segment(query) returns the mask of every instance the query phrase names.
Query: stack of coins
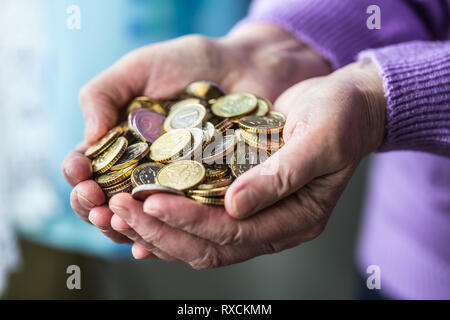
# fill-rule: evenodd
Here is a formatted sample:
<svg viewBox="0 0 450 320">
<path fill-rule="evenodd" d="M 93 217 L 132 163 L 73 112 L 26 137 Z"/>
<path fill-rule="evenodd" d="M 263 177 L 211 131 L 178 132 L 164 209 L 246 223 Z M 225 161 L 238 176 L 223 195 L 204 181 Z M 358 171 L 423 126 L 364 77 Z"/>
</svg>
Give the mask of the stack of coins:
<svg viewBox="0 0 450 320">
<path fill-rule="evenodd" d="M 127 120 L 111 130 L 99 141 L 86 150 L 85 155 L 91 159 L 94 178 L 109 198 L 118 193 L 125 192 L 131 193 L 135 199 L 144 200 L 150 195 L 158 193 L 165 193 L 188 197 L 198 202 L 213 205 L 223 205 L 225 195 L 233 180 L 253 167 L 263 162 L 272 154 L 282 147 L 284 143 L 281 137 L 285 121 L 285 116 L 272 110 L 272 106 L 269 100 L 247 93 L 235 93 L 226 95 L 217 84 L 207 81 L 197 81 L 188 85 L 176 99 L 164 100 L 157 100 L 147 97 L 136 97 L 127 107 Z"/>
</svg>

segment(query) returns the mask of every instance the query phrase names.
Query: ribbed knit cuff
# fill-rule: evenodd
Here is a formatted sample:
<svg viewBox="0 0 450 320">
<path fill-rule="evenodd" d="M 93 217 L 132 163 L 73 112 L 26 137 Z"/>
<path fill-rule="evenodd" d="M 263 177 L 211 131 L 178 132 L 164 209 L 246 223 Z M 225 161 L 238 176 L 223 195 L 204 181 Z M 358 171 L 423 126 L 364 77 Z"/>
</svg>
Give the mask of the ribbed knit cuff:
<svg viewBox="0 0 450 320">
<path fill-rule="evenodd" d="M 251 8 L 249 16 L 239 23 L 234 29 L 251 22 L 266 22 L 276 24 L 300 39 L 318 52 L 330 62 L 334 68 L 338 68 L 351 62 L 355 61 L 357 55 L 360 51 L 370 48 L 375 48 L 401 42 L 420 39 L 425 40 L 429 38 L 424 26 L 412 10 L 404 1 L 380 0 L 355 0 L 351 1 L 337 0 L 255 0 Z M 366 12 L 369 5 L 378 5 L 381 10 L 381 29 L 368 30 L 366 21 L 369 16 Z"/>
<path fill-rule="evenodd" d="M 430 152 L 443 155 L 450 156 L 450 41 L 444 42 L 429 42 L 415 41 L 409 43 L 391 46 L 375 50 L 368 50 L 360 53 L 358 59 L 370 59 L 378 66 L 383 82 L 387 104 L 387 120 L 385 141 L 378 151 L 401 150 L 412 150 Z"/>
</svg>

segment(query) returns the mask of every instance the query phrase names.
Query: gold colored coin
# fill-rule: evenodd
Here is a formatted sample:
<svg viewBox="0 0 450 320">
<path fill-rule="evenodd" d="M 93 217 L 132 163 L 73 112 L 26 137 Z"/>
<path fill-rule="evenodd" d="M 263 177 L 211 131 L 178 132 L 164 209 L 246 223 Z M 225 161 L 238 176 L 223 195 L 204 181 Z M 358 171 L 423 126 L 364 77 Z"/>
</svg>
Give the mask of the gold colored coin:
<svg viewBox="0 0 450 320">
<path fill-rule="evenodd" d="M 197 202 L 204 204 L 213 205 L 224 205 L 224 199 L 222 198 L 210 198 L 194 195 L 189 196 L 189 197 Z"/>
<path fill-rule="evenodd" d="M 236 178 L 257 165 L 265 161 L 269 156 L 266 151 L 255 148 L 248 145 L 244 142 L 240 142 L 237 147 L 233 155 L 232 162 L 227 164 L 229 167 L 234 178 Z"/>
<path fill-rule="evenodd" d="M 216 99 L 224 95 L 223 90 L 215 83 L 210 81 L 206 81 L 200 80 L 202 81 L 196 81 L 189 84 L 184 90 L 184 95 L 195 97 L 207 101 L 212 99 Z"/>
<path fill-rule="evenodd" d="M 179 107 L 174 111 L 172 111 L 168 117 L 164 120 L 163 129 L 167 132 L 175 129 L 196 128 L 201 128 L 206 116 L 206 110 L 204 106 L 200 104 L 186 104 L 186 105 Z"/>
<path fill-rule="evenodd" d="M 92 168 L 94 173 L 99 174 L 105 173 L 108 170 L 117 162 L 124 153 L 126 149 L 128 144 L 127 140 L 123 137 L 119 137 L 109 148 L 92 161 Z"/>
<path fill-rule="evenodd" d="M 271 118 L 276 119 L 284 123 L 286 122 L 286 117 L 282 113 L 274 111 L 271 111 L 266 115 Z"/>
<path fill-rule="evenodd" d="M 226 118 L 224 120 L 220 122 L 215 126 L 216 130 L 222 134 L 226 132 L 228 130 L 233 127 L 233 123 L 230 119 Z"/>
<path fill-rule="evenodd" d="M 265 135 L 259 135 L 252 133 L 243 131 L 242 134 L 243 138 L 244 138 L 246 143 L 251 146 L 256 148 L 265 150 L 269 151 L 273 150 L 277 150 L 284 146 L 284 141 L 282 137 L 280 136 L 273 136 L 268 137 Z"/>
<path fill-rule="evenodd" d="M 85 156 L 86 156 L 91 159 L 95 158 L 96 157 L 101 153 L 107 149 L 123 132 L 123 130 L 122 126 L 117 126 L 109 131 L 107 134 L 96 143 L 90 147 L 85 151 Z"/>
<path fill-rule="evenodd" d="M 138 162 L 143 158 L 149 153 L 149 145 L 145 142 L 138 142 L 128 147 L 122 157 L 109 169 L 113 171 L 121 170 L 129 166 Z"/>
<path fill-rule="evenodd" d="M 206 190 L 201 190 L 197 189 L 191 190 L 188 191 L 188 195 L 193 195 L 207 197 L 217 197 L 224 196 L 229 187 L 227 186 L 223 186 L 225 187 L 220 187 L 212 189 Z"/>
<path fill-rule="evenodd" d="M 226 186 L 230 185 L 233 181 L 233 177 L 230 175 L 227 176 L 218 180 L 216 180 L 206 181 L 196 187 L 198 191 L 199 190 L 208 190 Z"/>
<path fill-rule="evenodd" d="M 192 136 L 191 132 L 187 129 L 176 129 L 168 132 L 164 134 L 155 141 L 150 147 L 150 158 L 155 161 L 160 162 L 169 162 L 173 158 L 181 154 L 183 150 L 187 150 L 191 145 L 192 140 Z"/>
<path fill-rule="evenodd" d="M 176 189 L 180 191 L 183 191 L 194 188 L 198 185 L 202 183 L 206 175 L 206 171 L 204 167 L 201 163 L 195 161 L 189 160 L 182 160 L 170 164 L 166 166 L 160 170 L 157 176 L 157 181 L 160 185 L 165 186 Z"/>
<path fill-rule="evenodd" d="M 130 166 L 120 170 L 116 171 L 111 171 L 103 174 L 99 176 L 95 177 L 95 181 L 98 183 L 100 187 L 108 187 L 121 182 L 126 179 L 130 176 L 137 165 L 137 163 Z"/>
<path fill-rule="evenodd" d="M 272 105 L 270 101 L 266 99 L 261 97 L 257 97 L 258 102 L 258 106 L 256 111 L 255 111 L 254 115 L 259 116 L 265 116 L 268 114 L 272 107 Z"/>
<path fill-rule="evenodd" d="M 220 165 L 218 165 L 206 166 L 206 179 L 209 180 L 214 180 L 223 178 L 227 174 L 228 170 L 228 166 L 224 164 Z"/>
<path fill-rule="evenodd" d="M 131 192 L 132 188 L 131 184 L 131 180 L 129 178 L 124 181 L 120 183 L 109 187 L 103 188 L 103 190 L 107 198 L 111 198 L 113 195 L 124 192 L 129 193 Z"/>
<path fill-rule="evenodd" d="M 131 102 L 127 108 L 127 114 L 129 114 L 136 109 L 143 108 L 153 111 L 164 116 L 168 115 L 167 114 L 164 108 L 162 107 L 160 102 L 151 98 L 145 96 L 141 96 L 136 98 Z"/>
<path fill-rule="evenodd" d="M 256 133 L 264 132 L 265 133 L 278 133 L 282 131 L 284 127 L 284 123 L 279 120 L 273 118 L 260 116 L 247 116 L 239 119 L 239 126 L 246 131 Z"/>
<path fill-rule="evenodd" d="M 253 111 L 257 106 L 257 99 L 254 95 L 245 93 L 241 93 L 237 94 L 230 94 L 220 98 L 212 105 L 211 109 L 213 113 L 217 116 L 222 117 L 235 117 L 244 115 L 249 113 Z"/>
</svg>

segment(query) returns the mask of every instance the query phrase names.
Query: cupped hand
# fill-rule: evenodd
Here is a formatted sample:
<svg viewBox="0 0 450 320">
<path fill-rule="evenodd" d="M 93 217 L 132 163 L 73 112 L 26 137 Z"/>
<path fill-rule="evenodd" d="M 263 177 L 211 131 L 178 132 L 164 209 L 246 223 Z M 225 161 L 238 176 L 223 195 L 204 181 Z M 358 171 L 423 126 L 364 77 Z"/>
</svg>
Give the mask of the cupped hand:
<svg viewBox="0 0 450 320">
<path fill-rule="evenodd" d="M 325 227 L 332 211 L 356 168 L 363 157 L 378 148 L 383 139 L 385 118 L 385 101 L 382 84 L 375 66 L 370 63 L 357 63 L 335 72 L 329 76 L 305 81 L 287 90 L 275 103 L 275 108 L 288 115 L 284 133 L 286 144 L 266 161 L 243 174 L 230 186 L 225 198 L 225 208 L 201 205 L 187 198 L 164 194 L 151 195 L 144 203 L 135 200 L 128 194 L 117 195 L 110 200 L 110 208 L 114 214 L 112 227 L 124 234 L 134 241 L 133 253 L 136 258 L 145 258 L 147 252 L 166 260 L 183 262 L 197 269 L 213 268 L 246 260 L 259 255 L 281 251 L 317 237 Z"/>
<path fill-rule="evenodd" d="M 127 238 L 118 233 L 111 228 L 112 213 L 106 205 L 106 200 L 102 190 L 92 179 L 91 161 L 82 154 L 84 150 L 120 121 L 126 105 L 135 97 L 144 95 L 157 99 L 173 98 L 189 83 L 196 80 L 210 80 L 219 84 L 228 92 L 249 92 L 263 96 L 273 100 L 291 85 L 301 80 L 330 73 L 328 63 L 311 49 L 278 27 L 268 24 L 252 24 L 241 28 L 221 39 L 210 39 L 196 35 L 188 36 L 165 42 L 147 46 L 131 52 L 82 88 L 80 95 L 80 102 L 86 126 L 84 143 L 78 148 L 67 156 L 62 165 L 63 174 L 69 183 L 74 186 L 71 196 L 71 205 L 74 210 L 83 220 L 93 223 L 106 235 L 116 242 L 128 242 Z"/>
</svg>

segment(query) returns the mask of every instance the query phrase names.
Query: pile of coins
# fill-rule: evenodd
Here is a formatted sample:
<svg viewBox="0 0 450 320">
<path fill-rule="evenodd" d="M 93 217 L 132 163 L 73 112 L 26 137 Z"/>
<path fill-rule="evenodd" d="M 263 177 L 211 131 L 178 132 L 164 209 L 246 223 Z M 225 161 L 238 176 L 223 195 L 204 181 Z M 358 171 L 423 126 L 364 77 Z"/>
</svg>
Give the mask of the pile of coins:
<svg viewBox="0 0 450 320">
<path fill-rule="evenodd" d="M 177 99 L 160 101 L 145 97 L 137 97 L 127 106 L 127 120 L 111 130 L 99 141 L 86 150 L 85 155 L 91 159 L 94 178 L 108 198 L 120 192 L 132 193 L 134 199 L 143 200 L 150 195 L 158 193 L 168 193 L 188 197 L 200 203 L 215 205 L 223 205 L 226 192 L 233 180 L 248 170 L 264 161 L 283 146 L 282 132 L 285 122 L 285 116 L 272 110 L 272 106 L 269 100 L 247 93 L 235 93 L 226 95 L 217 84 L 207 81 L 197 81 L 188 85 Z"/>
</svg>

